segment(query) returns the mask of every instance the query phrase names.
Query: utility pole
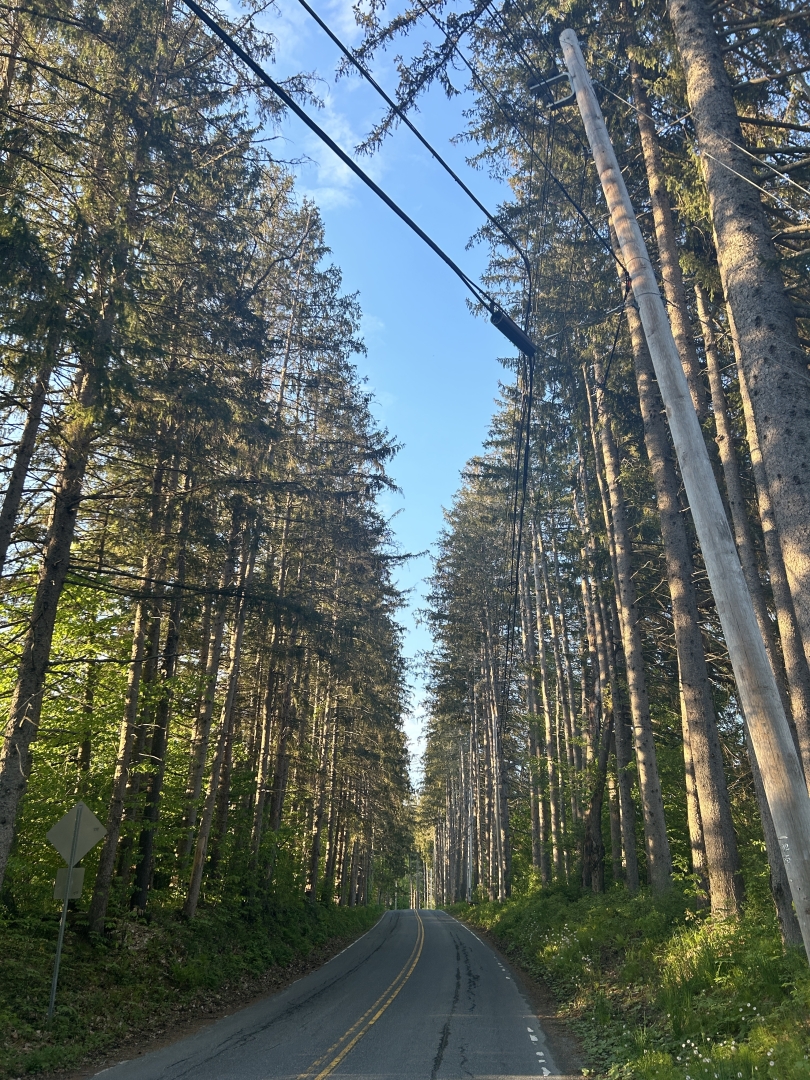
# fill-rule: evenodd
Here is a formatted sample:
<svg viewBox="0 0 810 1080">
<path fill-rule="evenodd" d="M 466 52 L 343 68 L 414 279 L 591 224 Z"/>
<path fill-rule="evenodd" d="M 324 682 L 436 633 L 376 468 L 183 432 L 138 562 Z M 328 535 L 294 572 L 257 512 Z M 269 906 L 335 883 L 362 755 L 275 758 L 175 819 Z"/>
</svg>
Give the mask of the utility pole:
<svg viewBox="0 0 810 1080">
<path fill-rule="evenodd" d="M 660 388 L 689 503 L 734 672 L 741 708 L 748 728 L 776 830 L 806 951 L 810 960 L 810 802 L 798 758 L 730 530 L 658 285 L 575 33 L 569 29 L 562 32 L 560 40 L 574 95 L 579 107 L 635 299 Z"/>
</svg>

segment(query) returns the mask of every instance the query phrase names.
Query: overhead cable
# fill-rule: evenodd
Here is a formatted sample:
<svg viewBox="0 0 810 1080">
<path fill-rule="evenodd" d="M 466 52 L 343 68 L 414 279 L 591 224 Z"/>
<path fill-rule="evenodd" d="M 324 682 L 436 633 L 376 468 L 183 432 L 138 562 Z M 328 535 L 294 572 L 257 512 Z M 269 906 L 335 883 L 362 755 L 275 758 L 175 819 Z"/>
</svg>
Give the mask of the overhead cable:
<svg viewBox="0 0 810 1080">
<path fill-rule="evenodd" d="M 531 265 L 526 253 L 499 220 L 486 207 L 416 127 L 404 111 L 388 94 L 375 79 L 366 66 L 355 57 L 351 51 L 331 29 L 306 0 L 297 1 L 317 23 L 348 60 L 373 87 L 394 113 L 408 128 L 438 163 L 442 167 L 514 249 L 522 259 L 527 275 L 531 276 Z"/>
<path fill-rule="evenodd" d="M 758 157 L 748 149 L 716 130 L 712 133 L 727 144 L 743 153 L 758 165 L 766 169 L 803 193 L 810 196 L 810 190 L 793 179 L 786 173 Z M 612 96 L 636 112 L 655 123 L 654 118 L 648 114 L 642 112 L 640 108 L 628 99 L 617 93 L 603 83 L 594 81 L 594 85 L 598 85 Z M 677 125 L 692 115 L 691 111 L 673 120 L 663 128 L 656 130 L 656 134 L 660 135 L 669 128 Z M 766 191 L 753 182 L 748 180 L 754 187 L 775 199 L 779 197 Z M 740 123 L 745 123 L 747 117 L 739 116 Z M 724 162 L 717 162 L 725 167 L 731 169 Z M 781 200 L 790 209 L 796 209 Z"/>
<path fill-rule="evenodd" d="M 561 180 L 543 163 L 547 176 L 587 225 L 602 246 L 621 267 L 626 273 L 626 269 L 607 238 L 602 235 L 594 222 L 569 192 Z M 502 114 L 513 129 L 528 146 L 528 141 L 522 131 L 518 122 L 487 84 L 460 48 L 454 41 L 452 49 L 469 70 L 474 80 Z M 418 4 L 444 35 L 446 40 L 450 39 L 449 32 L 431 9 L 427 7 L 423 0 L 417 0 Z"/>
<path fill-rule="evenodd" d="M 323 130 L 280 84 L 275 81 L 227 32 L 216 20 L 206 13 L 195 0 L 182 0 L 186 5 L 286 106 L 368 187 L 451 269 L 473 295 L 490 313 L 490 321 L 509 341 L 528 356 L 534 355 L 535 347 L 531 340 L 492 297 L 467 275 L 411 217 Z"/>
</svg>

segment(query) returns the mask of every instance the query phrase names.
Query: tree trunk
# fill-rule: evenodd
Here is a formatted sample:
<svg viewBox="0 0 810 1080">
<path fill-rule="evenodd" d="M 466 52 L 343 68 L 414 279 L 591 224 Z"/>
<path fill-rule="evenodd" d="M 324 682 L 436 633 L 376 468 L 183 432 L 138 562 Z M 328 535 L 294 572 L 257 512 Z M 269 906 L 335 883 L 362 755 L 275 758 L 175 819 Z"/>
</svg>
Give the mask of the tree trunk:
<svg viewBox="0 0 810 1080">
<path fill-rule="evenodd" d="M 147 787 L 142 831 L 139 843 L 140 857 L 136 871 L 135 886 L 136 890 L 132 900 L 132 907 L 142 911 L 146 909 L 149 892 L 152 883 L 154 840 L 159 818 L 160 802 L 165 774 L 174 679 L 178 657 L 183 601 L 183 586 L 185 579 L 185 551 L 182 543 L 177 561 L 177 591 L 171 605 L 163 654 L 161 677 L 162 686 L 160 699 L 156 709 L 155 729 L 151 747 L 151 758 L 154 771 L 150 775 Z"/>
<path fill-rule="evenodd" d="M 783 658 L 791 692 L 791 709 L 786 711 L 796 742 L 806 781 L 810 786 L 810 717 L 808 713 L 807 684 L 810 674 L 800 635 L 796 610 L 789 586 L 777 524 L 774 515 L 770 488 L 765 472 L 763 456 L 754 415 L 753 403 L 743 373 L 738 342 L 733 320 L 730 315 L 733 345 L 738 364 L 739 386 L 756 489 L 763 539 Z M 795 699 L 795 714 L 792 708 Z"/>
<path fill-rule="evenodd" d="M 189 773 L 185 795 L 185 806 L 182 824 L 183 836 L 179 852 L 181 874 L 194 845 L 194 829 L 197 820 L 198 806 L 201 793 L 216 697 L 216 686 L 220 668 L 223 638 L 229 601 L 228 591 L 232 584 L 242 521 L 242 507 L 237 505 L 233 511 L 231 530 L 219 584 L 219 596 L 216 603 L 211 641 L 207 648 L 207 660 L 205 674 L 205 688 L 201 713 L 195 728 L 189 763 Z"/>
<path fill-rule="evenodd" d="M 628 889 L 632 894 L 639 889 L 639 875 L 636 848 L 635 815 L 629 770 L 632 756 L 631 741 L 617 675 L 616 653 L 621 647 L 617 618 L 617 632 L 609 634 L 609 625 L 598 583 L 587 579 L 591 585 L 590 596 L 598 660 L 609 689 L 610 704 L 614 722 L 614 742 L 615 746 L 618 796 L 625 878 Z M 615 550 L 607 493 L 599 465 L 599 458 L 592 413 L 591 426 L 597 476 L 614 582 L 617 576 Z M 590 515 L 588 485 L 583 452 L 579 446 L 579 467 L 582 496 L 583 532 L 586 539 L 586 550 L 595 565 L 596 553 Z M 591 404 L 588 394 L 589 410 Z"/>
<path fill-rule="evenodd" d="M 582 883 L 584 888 L 590 887 L 594 893 L 601 894 L 605 888 L 605 850 L 602 835 L 602 812 L 613 723 L 612 716 L 605 718 L 598 749 L 592 794 L 587 812 L 585 816 L 582 864 Z"/>
<path fill-rule="evenodd" d="M 539 788 L 537 771 L 538 759 L 538 708 L 535 682 L 536 674 L 536 649 L 529 604 L 529 592 L 526 571 L 526 554 L 519 565 L 520 591 L 520 605 L 526 670 L 526 688 L 529 723 L 528 739 L 529 751 L 528 767 L 529 775 L 530 805 L 532 848 L 532 866 L 540 870 L 542 883 L 547 884 L 550 879 L 550 870 L 541 827 L 541 813 L 542 793 Z"/>
<path fill-rule="evenodd" d="M 614 884 L 624 881 L 624 874 L 622 860 L 622 846 L 621 823 L 617 785 L 614 777 L 609 771 L 608 776 L 608 789 L 610 824 L 612 874 Z M 614 737 L 612 752 L 615 758 L 615 739 Z"/>
<path fill-rule="evenodd" d="M 46 361 L 39 370 L 35 379 L 24 424 L 16 450 L 14 461 L 0 511 L 0 576 L 3 572 L 7 554 L 16 522 L 27 476 L 36 443 L 37 436 L 53 370 L 53 362 Z"/>
<path fill-rule="evenodd" d="M 751 766 L 756 798 L 760 812 L 770 873 L 771 892 L 779 923 L 783 943 L 789 947 L 802 947 L 803 941 L 800 926 L 794 910 L 791 890 L 785 867 L 780 845 L 773 822 L 759 767 L 746 724 L 745 730 L 748 755 Z"/>
<path fill-rule="evenodd" d="M 328 793 L 328 781 L 333 769 L 334 753 L 337 743 L 337 730 L 329 723 L 332 707 L 332 688 L 330 684 L 327 689 L 324 701 L 323 714 L 323 726 L 315 784 L 315 802 L 313 816 L 312 841 L 309 862 L 307 888 L 308 899 L 313 903 L 317 901 L 322 845 L 322 833 Z"/>
<path fill-rule="evenodd" d="M 272 797 L 270 811 L 270 828 L 275 834 L 280 830 L 289 775 L 290 759 L 289 741 L 294 733 L 296 722 L 296 710 L 292 700 L 294 657 L 297 638 L 297 626 L 295 623 L 290 631 L 282 692 L 279 726 L 279 734 L 274 772 Z"/>
<path fill-rule="evenodd" d="M 207 852 L 217 801 L 221 773 L 232 733 L 233 715 L 241 658 L 241 649 L 247 611 L 247 591 L 251 587 L 261 530 L 261 522 L 258 516 L 245 531 L 239 579 L 239 596 L 231 639 L 230 658 L 227 685 L 214 757 L 194 852 L 191 877 L 183 910 L 186 919 L 194 918 L 199 900 Z"/>
<path fill-rule="evenodd" d="M 681 684 L 679 693 L 681 708 L 687 823 L 689 835 L 692 871 L 698 879 L 702 891 L 709 897 L 710 890 L 707 872 L 706 852 L 700 806 L 695 776 L 688 717 L 684 700 L 683 687 Z"/>
<path fill-rule="evenodd" d="M 555 674 L 556 699 L 562 719 L 562 731 L 564 741 L 572 819 L 578 821 L 580 814 L 574 784 L 575 767 L 574 740 L 574 725 L 572 705 L 568 698 L 561 651 L 562 637 L 551 592 L 543 538 L 540 523 L 536 521 L 533 534 L 549 623 Z"/>
<path fill-rule="evenodd" d="M 554 735 L 548 691 L 546 657 L 539 567 L 537 555 L 536 545 L 532 540 L 531 544 L 533 576 L 535 591 L 535 614 L 537 633 L 537 666 L 544 719 L 544 746 L 546 758 L 550 817 L 550 827 L 554 872 L 559 880 L 563 880 L 563 840 L 561 827 L 560 790 L 559 777 L 556 759 L 554 753 Z M 531 533 L 535 533 L 535 524 L 531 521 L 530 528 Z"/>
<path fill-rule="evenodd" d="M 666 184 L 666 175 L 654 122 L 651 115 L 650 105 L 638 62 L 631 58 L 629 64 L 632 91 L 637 109 L 636 114 L 651 200 L 652 211 L 663 286 L 668 308 L 668 314 L 676 346 L 686 377 L 693 403 L 701 424 L 708 418 L 707 396 L 688 313 L 685 289 L 679 259 L 670 200 Z"/>
<path fill-rule="evenodd" d="M 709 308 L 708 298 L 703 287 L 696 283 L 695 289 L 698 313 L 701 323 L 708 371 L 716 433 L 735 541 L 748 588 L 751 596 L 759 628 L 778 681 L 783 692 L 784 672 L 781 659 L 776 648 L 771 619 L 766 605 L 739 467 L 731 422 L 721 375 L 721 363 Z M 786 714 L 790 710 L 785 700 Z"/>
<path fill-rule="evenodd" d="M 597 389 L 596 398 L 603 459 L 610 501 L 618 578 L 616 584 L 636 753 L 644 822 L 649 884 L 654 892 L 666 891 L 671 885 L 671 860 L 655 746 L 650 716 L 632 565 L 632 550 L 621 481 L 619 456 L 605 408 L 603 389 Z M 597 387 L 603 386 L 604 374 L 601 363 L 594 361 L 594 374 Z"/>
<path fill-rule="evenodd" d="M 64 449 L 53 502 L 41 569 L 12 699 L 0 762 L 0 887 L 3 879 L 13 840 L 19 806 L 26 788 L 31 767 L 31 746 L 38 733 L 46 675 L 58 605 L 69 567 L 70 555 L 85 474 L 96 429 L 92 414 L 96 399 L 96 381 L 90 372 L 84 370 L 79 377 L 75 396 L 74 413 L 63 429 Z"/>
<path fill-rule="evenodd" d="M 627 311 L 647 452 L 654 481 L 666 562 L 685 722 L 684 740 L 690 747 L 700 809 L 712 911 L 716 915 L 737 915 L 743 896 L 738 853 L 701 633 L 698 607 L 693 583 L 694 571 L 690 548 L 678 497 L 678 480 L 663 416 L 663 404 L 657 391 L 652 365 L 638 314 L 629 306 Z"/>
<path fill-rule="evenodd" d="M 141 678 L 144 659 L 145 637 L 151 602 L 148 596 L 152 574 L 152 555 L 148 552 L 143 561 L 143 588 L 147 596 L 139 600 L 135 612 L 132 644 L 124 711 L 119 731 L 119 742 L 107 821 L 107 829 L 102 846 L 99 865 L 89 911 L 89 924 L 92 932 L 103 934 L 123 817 L 130 764 L 134 746 Z"/>
<path fill-rule="evenodd" d="M 751 400 L 753 419 L 775 515 L 783 559 L 806 657 L 810 663 L 810 466 L 810 408 L 808 404 L 806 356 L 799 342 L 795 319 L 778 264 L 778 257 L 757 187 L 752 162 L 743 150 L 744 142 L 729 79 L 709 9 L 703 0 L 669 0 L 668 10 L 686 80 L 686 87 L 706 184 L 723 289 L 733 315 L 743 382 Z"/>
<path fill-rule="evenodd" d="M 608 638 L 608 620 L 601 594 L 598 601 L 596 624 L 604 638 L 612 712 L 614 723 L 614 741 L 616 756 L 618 790 L 625 878 L 630 893 L 637 892 L 640 885 L 636 839 L 636 812 L 633 800 L 630 770 L 632 763 L 632 736 L 627 716 L 626 704 L 619 684 L 617 659 L 621 651 L 619 621 L 615 601 L 611 606 L 611 632 Z"/>
<path fill-rule="evenodd" d="M 484 611 L 484 642 L 485 678 L 489 708 L 493 769 L 493 801 L 496 838 L 498 898 L 502 902 L 508 898 L 511 890 L 510 874 L 511 868 L 508 801 L 507 796 L 507 781 L 501 736 L 500 697 L 501 689 L 496 670 L 496 656 L 489 611 Z"/>
</svg>

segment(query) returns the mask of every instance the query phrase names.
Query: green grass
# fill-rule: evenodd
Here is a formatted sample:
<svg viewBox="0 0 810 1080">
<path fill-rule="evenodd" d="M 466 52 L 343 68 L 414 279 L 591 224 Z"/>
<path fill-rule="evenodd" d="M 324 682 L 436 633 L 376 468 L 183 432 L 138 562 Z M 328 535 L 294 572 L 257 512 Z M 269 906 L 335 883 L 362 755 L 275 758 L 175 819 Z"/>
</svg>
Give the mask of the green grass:
<svg viewBox="0 0 810 1080">
<path fill-rule="evenodd" d="M 206 1009 L 217 1011 L 273 986 L 287 969 L 319 949 L 355 938 L 378 919 L 381 909 L 330 907 L 303 903 L 251 912 L 230 913 L 222 907 L 205 910 L 190 924 L 160 913 L 152 921 L 120 920 L 115 933 L 107 939 L 90 939 L 79 927 L 66 933 L 55 1016 L 49 1023 L 46 1018 L 58 926 L 58 917 L 0 920 L 0 1080 L 76 1065 L 89 1055 L 105 1053 L 129 1039 L 159 1034 L 175 1022 Z"/>
<path fill-rule="evenodd" d="M 644 893 L 632 898 L 619 887 L 600 897 L 571 888 L 537 890 L 503 904 L 458 905 L 450 910 L 467 921 L 490 931 L 520 966 L 549 984 L 582 1043 L 593 1070 L 618 1078 L 645 1080 L 810 1080 L 810 971 L 802 951 L 783 952 L 773 911 L 752 903 L 740 921 L 714 922 L 678 887 L 659 899 Z"/>
</svg>

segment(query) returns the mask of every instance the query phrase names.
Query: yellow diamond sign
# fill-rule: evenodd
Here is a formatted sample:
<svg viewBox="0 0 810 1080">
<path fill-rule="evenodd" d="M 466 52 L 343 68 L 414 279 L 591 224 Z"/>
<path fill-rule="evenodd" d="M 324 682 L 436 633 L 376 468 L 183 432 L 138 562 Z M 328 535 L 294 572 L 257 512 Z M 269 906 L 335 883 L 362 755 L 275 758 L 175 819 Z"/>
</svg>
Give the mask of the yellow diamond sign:
<svg viewBox="0 0 810 1080">
<path fill-rule="evenodd" d="M 81 809 L 73 866 L 105 836 L 106 830 L 98 818 L 83 802 L 79 802 L 58 821 L 46 834 L 48 840 L 69 864 L 76 826 L 76 819 Z"/>
</svg>

